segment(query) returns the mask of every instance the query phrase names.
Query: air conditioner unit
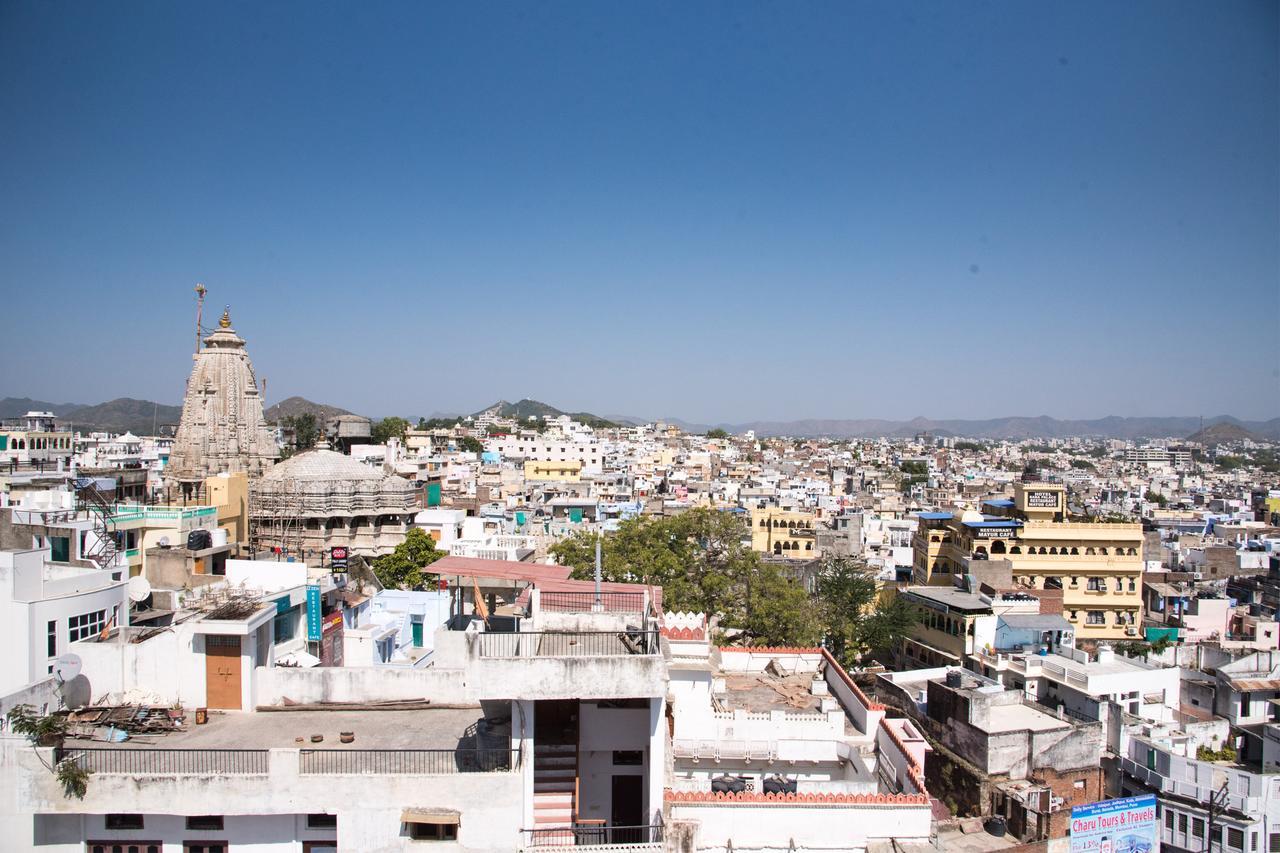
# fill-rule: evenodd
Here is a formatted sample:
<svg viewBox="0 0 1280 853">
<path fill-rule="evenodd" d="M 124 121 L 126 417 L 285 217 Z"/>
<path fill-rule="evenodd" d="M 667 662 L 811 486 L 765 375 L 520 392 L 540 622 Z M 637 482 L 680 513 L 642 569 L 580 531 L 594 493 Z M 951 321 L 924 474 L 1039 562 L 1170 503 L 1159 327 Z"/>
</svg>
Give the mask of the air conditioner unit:
<svg viewBox="0 0 1280 853">
<path fill-rule="evenodd" d="M 1125 633 L 1129 636 L 1137 636 L 1137 631 L 1136 627 L 1127 627 Z"/>
<path fill-rule="evenodd" d="M 1194 580 L 1203 580 L 1203 572 L 1192 572 L 1192 576 Z"/>
</svg>

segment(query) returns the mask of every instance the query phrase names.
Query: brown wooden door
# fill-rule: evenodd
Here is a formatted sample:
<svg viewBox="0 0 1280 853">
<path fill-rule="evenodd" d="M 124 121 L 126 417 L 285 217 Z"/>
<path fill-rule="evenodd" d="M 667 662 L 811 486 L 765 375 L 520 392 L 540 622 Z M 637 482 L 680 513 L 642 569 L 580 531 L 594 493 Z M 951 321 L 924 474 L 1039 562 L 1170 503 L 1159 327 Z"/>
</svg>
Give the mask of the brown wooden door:
<svg viewBox="0 0 1280 853">
<path fill-rule="evenodd" d="M 205 639 L 206 649 L 206 704 L 208 708 L 237 710 L 241 709 L 241 639 L 237 636 L 207 635 Z"/>
</svg>

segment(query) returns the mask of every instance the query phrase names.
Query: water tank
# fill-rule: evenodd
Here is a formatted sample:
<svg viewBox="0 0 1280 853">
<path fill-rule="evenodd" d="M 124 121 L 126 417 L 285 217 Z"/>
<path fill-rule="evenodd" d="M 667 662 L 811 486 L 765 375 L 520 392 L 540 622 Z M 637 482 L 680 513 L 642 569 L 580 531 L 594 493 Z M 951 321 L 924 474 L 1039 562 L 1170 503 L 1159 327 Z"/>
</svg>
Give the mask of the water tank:
<svg viewBox="0 0 1280 853">
<path fill-rule="evenodd" d="M 789 793 L 796 793 L 797 789 L 797 782 L 793 779 L 788 779 L 779 775 L 775 775 L 764 778 L 762 785 L 764 792 L 776 794 Z"/>
<path fill-rule="evenodd" d="M 189 531 L 187 542 L 187 549 L 193 551 L 206 549 L 211 547 L 212 543 L 212 536 L 208 530 L 200 529 Z"/>
<path fill-rule="evenodd" d="M 1103 643 L 1098 645 L 1096 656 L 1097 662 L 1101 664 L 1114 662 L 1115 657 L 1115 653 L 1110 645 Z"/>
<path fill-rule="evenodd" d="M 212 545 L 215 547 L 224 546 L 228 544 L 228 531 L 224 528 L 219 528 L 212 531 Z"/>
<path fill-rule="evenodd" d="M 1003 837 L 1007 831 L 1007 824 L 1004 817 L 997 815 L 986 819 L 983 825 L 986 832 L 996 837 Z"/>
<path fill-rule="evenodd" d="M 949 669 L 946 674 L 945 679 L 946 686 L 952 688 L 959 688 L 962 683 L 962 675 L 960 669 Z"/>
<path fill-rule="evenodd" d="M 713 778 L 711 787 L 713 792 L 726 793 L 739 793 L 746 790 L 746 782 L 742 777 L 736 776 L 731 776 L 726 774 Z"/>
</svg>

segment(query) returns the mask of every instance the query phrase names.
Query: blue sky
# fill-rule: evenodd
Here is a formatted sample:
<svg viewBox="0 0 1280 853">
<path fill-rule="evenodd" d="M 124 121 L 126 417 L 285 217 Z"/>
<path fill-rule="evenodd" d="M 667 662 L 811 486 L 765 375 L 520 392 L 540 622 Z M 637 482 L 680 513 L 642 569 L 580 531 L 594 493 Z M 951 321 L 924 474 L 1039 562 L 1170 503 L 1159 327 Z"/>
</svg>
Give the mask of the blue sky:
<svg viewBox="0 0 1280 853">
<path fill-rule="evenodd" d="M 718 421 L 828 417 L 1221 414 L 1253 418 L 1280 415 L 1280 3 L 472 3 L 66 4 L 9 1 L 0 14 L 0 394 L 90 403 L 125 395 L 177 403 L 191 362 L 194 283 L 206 283 L 211 307 L 228 303 L 272 400 L 295 394 L 375 415 L 475 410 L 496 399 L 530 396 L 573 410 Z"/>
</svg>

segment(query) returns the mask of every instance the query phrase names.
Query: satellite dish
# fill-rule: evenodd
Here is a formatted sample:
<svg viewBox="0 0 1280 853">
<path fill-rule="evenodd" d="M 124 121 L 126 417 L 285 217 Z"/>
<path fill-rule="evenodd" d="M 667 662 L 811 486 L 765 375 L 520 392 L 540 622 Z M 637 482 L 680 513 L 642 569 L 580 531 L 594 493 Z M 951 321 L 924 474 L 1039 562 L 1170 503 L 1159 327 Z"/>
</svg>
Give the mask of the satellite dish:
<svg viewBox="0 0 1280 853">
<path fill-rule="evenodd" d="M 129 599 L 137 604 L 147 599 L 151 594 L 151 586 L 146 577 L 140 575 L 130 578 L 127 584 L 127 591 Z"/>
<path fill-rule="evenodd" d="M 168 536 L 161 536 L 157 541 L 157 545 L 162 548 L 168 548 L 170 543 Z"/>
<path fill-rule="evenodd" d="M 60 683 L 64 683 L 77 677 L 80 673 L 82 669 L 82 661 L 78 655 L 68 653 L 55 658 L 54 673 Z"/>
</svg>

